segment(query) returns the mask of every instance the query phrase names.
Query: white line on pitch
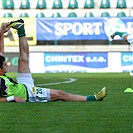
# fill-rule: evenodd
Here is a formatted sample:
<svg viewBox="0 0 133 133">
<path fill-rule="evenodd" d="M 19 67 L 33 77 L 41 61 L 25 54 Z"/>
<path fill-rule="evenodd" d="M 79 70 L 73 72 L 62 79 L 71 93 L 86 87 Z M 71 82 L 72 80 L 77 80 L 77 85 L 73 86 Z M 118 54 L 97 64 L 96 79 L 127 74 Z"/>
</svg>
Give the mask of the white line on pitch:
<svg viewBox="0 0 133 133">
<path fill-rule="evenodd" d="M 52 83 L 42 84 L 36 84 L 36 86 L 45 86 L 43 85 L 47 86 L 50 85 L 63 84 L 75 82 L 77 79 L 71 78 L 64 78 L 68 80 L 67 81 L 59 82 Z"/>
</svg>

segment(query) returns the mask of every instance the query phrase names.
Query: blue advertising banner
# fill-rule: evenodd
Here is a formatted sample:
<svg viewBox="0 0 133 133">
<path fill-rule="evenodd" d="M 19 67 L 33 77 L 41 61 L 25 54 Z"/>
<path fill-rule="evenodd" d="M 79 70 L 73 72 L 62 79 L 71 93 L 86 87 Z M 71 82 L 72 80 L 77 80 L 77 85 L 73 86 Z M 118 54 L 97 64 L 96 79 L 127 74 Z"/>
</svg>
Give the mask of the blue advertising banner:
<svg viewBox="0 0 133 133">
<path fill-rule="evenodd" d="M 74 52 L 70 53 L 71 52 L 67 53 L 44 53 L 44 66 L 47 67 L 51 66 L 54 67 L 56 66 L 57 67 L 62 65 L 67 67 L 66 68 L 69 66 L 70 67 L 75 67 L 79 66 L 77 67 L 91 68 L 95 68 L 99 69 L 100 68 L 104 68 L 108 67 L 108 53 L 106 52 L 95 52 L 91 53 L 85 52 L 81 53 L 83 52 Z"/>
<path fill-rule="evenodd" d="M 121 52 L 121 66 L 126 66 L 133 65 L 133 52 Z"/>
<path fill-rule="evenodd" d="M 37 40 L 107 40 L 109 39 L 111 34 L 115 32 L 115 31 L 126 32 L 129 34 L 133 33 L 133 21 L 132 17 L 115 18 L 117 17 L 111 18 L 100 17 L 96 18 L 54 18 L 37 18 L 36 22 L 37 34 Z M 119 37 L 116 37 L 116 39 L 119 39 Z"/>
</svg>

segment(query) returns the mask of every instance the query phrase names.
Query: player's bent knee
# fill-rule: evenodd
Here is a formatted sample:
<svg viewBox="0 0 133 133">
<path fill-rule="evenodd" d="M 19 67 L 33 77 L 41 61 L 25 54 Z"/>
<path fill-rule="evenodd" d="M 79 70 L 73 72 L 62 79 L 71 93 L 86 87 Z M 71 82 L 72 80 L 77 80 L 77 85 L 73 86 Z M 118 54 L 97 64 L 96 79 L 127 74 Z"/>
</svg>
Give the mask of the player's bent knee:
<svg viewBox="0 0 133 133">
<path fill-rule="evenodd" d="M 67 93 L 61 90 L 58 90 L 58 95 L 61 96 L 65 96 Z"/>
<path fill-rule="evenodd" d="M 68 94 L 64 91 L 60 90 L 58 92 L 58 96 L 60 100 L 64 100 L 65 102 L 67 95 Z"/>
<path fill-rule="evenodd" d="M 50 95 L 51 99 L 50 97 L 51 101 L 60 100 L 65 100 L 65 98 L 67 94 L 67 93 L 61 90 L 51 90 Z"/>
</svg>

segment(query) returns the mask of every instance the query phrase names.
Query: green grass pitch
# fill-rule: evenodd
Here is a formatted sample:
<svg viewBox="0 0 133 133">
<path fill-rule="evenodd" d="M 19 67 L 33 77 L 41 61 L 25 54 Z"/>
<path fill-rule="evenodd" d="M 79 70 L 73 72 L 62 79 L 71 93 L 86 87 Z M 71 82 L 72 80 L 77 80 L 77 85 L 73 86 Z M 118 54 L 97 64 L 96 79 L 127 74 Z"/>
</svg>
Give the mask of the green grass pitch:
<svg viewBox="0 0 133 133">
<path fill-rule="evenodd" d="M 35 84 L 44 84 L 43 87 L 63 90 L 67 92 L 84 95 L 92 94 L 99 91 L 102 87 L 106 86 L 108 90 L 107 96 L 104 101 L 98 102 L 66 102 L 60 101 L 45 103 L 16 103 L 10 102 L 4 103 L 0 103 L 0 132 L 9 133 L 129 133 L 133 132 L 133 93 L 124 93 L 125 88 L 133 87 L 133 77 L 130 76 L 129 73 L 48 73 L 46 74 L 32 74 L 35 79 Z M 74 82 L 70 83 L 61 83 L 67 80 L 67 78 L 71 78 L 78 79 Z M 9 75 L 14 77 L 17 75 L 11 72 Z M 58 82 L 60 84 L 54 84 Z"/>
</svg>

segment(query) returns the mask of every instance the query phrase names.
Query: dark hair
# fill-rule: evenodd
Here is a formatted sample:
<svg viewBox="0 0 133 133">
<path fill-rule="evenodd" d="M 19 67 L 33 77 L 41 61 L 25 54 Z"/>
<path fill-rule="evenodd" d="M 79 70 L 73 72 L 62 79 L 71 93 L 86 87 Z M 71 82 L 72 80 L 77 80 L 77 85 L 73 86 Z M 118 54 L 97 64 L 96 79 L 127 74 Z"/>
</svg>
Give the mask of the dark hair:
<svg viewBox="0 0 133 133">
<path fill-rule="evenodd" d="M 4 60 L 5 62 L 5 57 L 0 55 L 0 68 L 2 68 L 3 64 Z"/>
</svg>

